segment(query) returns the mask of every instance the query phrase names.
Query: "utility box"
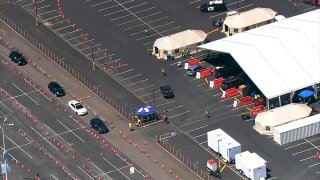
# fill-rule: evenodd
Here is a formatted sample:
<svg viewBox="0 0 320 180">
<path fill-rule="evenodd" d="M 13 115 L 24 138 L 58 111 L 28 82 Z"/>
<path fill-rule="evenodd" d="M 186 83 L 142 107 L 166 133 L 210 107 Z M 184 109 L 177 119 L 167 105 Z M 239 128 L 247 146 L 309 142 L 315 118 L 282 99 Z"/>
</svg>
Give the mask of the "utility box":
<svg viewBox="0 0 320 180">
<path fill-rule="evenodd" d="M 235 155 L 235 165 L 237 170 L 238 170 L 247 177 L 252 180 L 261 180 L 266 178 L 267 177 L 266 168 L 266 161 L 260 157 L 260 156 L 255 153 L 251 153 L 248 151 L 246 151 Z"/>
<path fill-rule="evenodd" d="M 229 162 L 233 162 L 236 154 L 241 152 L 241 145 L 230 136 L 222 130 L 220 128 L 209 132 L 207 132 L 208 141 L 208 145 L 211 149 L 217 153 L 221 154 L 221 155 L 225 160 Z"/>
</svg>

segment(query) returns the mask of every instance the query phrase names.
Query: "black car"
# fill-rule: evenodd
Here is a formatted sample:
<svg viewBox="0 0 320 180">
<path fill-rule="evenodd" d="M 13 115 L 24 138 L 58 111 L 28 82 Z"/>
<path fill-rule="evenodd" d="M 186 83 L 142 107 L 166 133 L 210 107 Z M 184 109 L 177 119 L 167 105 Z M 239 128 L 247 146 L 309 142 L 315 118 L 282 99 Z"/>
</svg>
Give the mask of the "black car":
<svg viewBox="0 0 320 180">
<path fill-rule="evenodd" d="M 63 87 L 62 87 L 56 82 L 51 82 L 48 84 L 48 88 L 55 96 L 60 97 L 64 96 L 65 95 L 65 91 L 64 91 Z"/>
<path fill-rule="evenodd" d="M 9 56 L 10 60 L 18 65 L 18 66 L 22 66 L 27 64 L 27 62 L 24 57 L 20 52 L 16 51 L 11 51 L 13 52 L 10 52 Z"/>
<path fill-rule="evenodd" d="M 105 125 L 101 119 L 97 118 L 94 118 L 90 120 L 90 124 L 92 128 L 96 130 L 100 134 L 108 133 L 109 131 L 109 130 L 106 125 Z"/>
<path fill-rule="evenodd" d="M 227 6 L 225 4 L 222 0 L 210 0 L 200 6 L 200 11 L 203 12 L 223 12 L 228 10 Z"/>
<path fill-rule="evenodd" d="M 232 76 L 239 75 L 241 72 L 242 71 L 241 68 L 235 67 L 225 67 L 223 66 L 219 68 L 216 68 L 214 74 L 215 78 L 222 78 L 220 77 L 226 78 Z"/>
<path fill-rule="evenodd" d="M 244 84 L 244 82 L 241 78 L 233 76 L 231 76 L 225 79 L 224 80 L 222 83 L 222 87 L 221 85 L 222 90 L 226 91 L 227 90 L 231 88 L 238 88 L 239 86 Z"/>
<path fill-rule="evenodd" d="M 165 98 L 173 98 L 174 96 L 173 89 L 172 91 L 171 86 L 160 86 L 160 90 L 164 97 Z"/>
</svg>

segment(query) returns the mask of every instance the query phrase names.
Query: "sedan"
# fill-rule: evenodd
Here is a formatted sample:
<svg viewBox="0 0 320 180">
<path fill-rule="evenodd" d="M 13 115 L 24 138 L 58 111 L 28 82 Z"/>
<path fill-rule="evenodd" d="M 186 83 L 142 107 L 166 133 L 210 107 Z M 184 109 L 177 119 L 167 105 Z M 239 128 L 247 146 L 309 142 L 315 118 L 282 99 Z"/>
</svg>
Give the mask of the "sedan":
<svg viewBox="0 0 320 180">
<path fill-rule="evenodd" d="M 68 104 L 69 108 L 73 111 L 78 115 L 83 115 L 87 114 L 87 111 L 85 107 L 79 102 L 75 100 L 72 100 L 68 102 Z"/>
<path fill-rule="evenodd" d="M 61 85 L 59 84 L 58 83 L 53 81 L 54 82 L 50 82 L 48 85 L 48 88 L 55 96 L 60 97 L 64 96 L 65 95 L 65 91 L 64 91 L 63 87 L 59 86 Z"/>
<path fill-rule="evenodd" d="M 20 52 L 16 51 L 11 51 L 9 55 L 10 60 L 15 63 L 19 66 L 22 66 L 27 64 L 27 62 L 24 57 Z"/>
<path fill-rule="evenodd" d="M 109 132 L 109 130 L 106 125 L 105 125 L 101 119 L 98 118 L 94 118 L 90 120 L 90 123 L 91 127 L 97 131 L 98 131 L 99 134 L 103 134 Z"/>
<path fill-rule="evenodd" d="M 172 90 L 171 86 L 166 86 L 168 85 L 164 86 L 160 86 L 160 90 L 164 97 L 165 98 L 173 98 L 174 96 L 173 90 Z"/>
<path fill-rule="evenodd" d="M 198 72 L 203 69 L 204 69 L 204 67 L 200 65 L 195 65 L 191 66 L 187 69 L 186 74 L 190 76 L 195 76 L 197 72 Z"/>
</svg>

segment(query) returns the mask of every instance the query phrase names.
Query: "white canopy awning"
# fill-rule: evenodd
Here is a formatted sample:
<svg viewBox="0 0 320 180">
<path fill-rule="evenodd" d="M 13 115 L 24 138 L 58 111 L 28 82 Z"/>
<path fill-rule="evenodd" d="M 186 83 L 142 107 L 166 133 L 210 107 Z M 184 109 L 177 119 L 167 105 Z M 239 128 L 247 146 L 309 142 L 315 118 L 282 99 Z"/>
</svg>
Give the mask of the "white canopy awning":
<svg viewBox="0 0 320 180">
<path fill-rule="evenodd" d="M 199 48 L 230 53 L 237 62 L 266 97 L 269 99 L 301 89 L 315 84 L 320 82 L 320 10 L 316 10 L 289 18 L 244 32 L 222 39 L 199 46 Z"/>
</svg>

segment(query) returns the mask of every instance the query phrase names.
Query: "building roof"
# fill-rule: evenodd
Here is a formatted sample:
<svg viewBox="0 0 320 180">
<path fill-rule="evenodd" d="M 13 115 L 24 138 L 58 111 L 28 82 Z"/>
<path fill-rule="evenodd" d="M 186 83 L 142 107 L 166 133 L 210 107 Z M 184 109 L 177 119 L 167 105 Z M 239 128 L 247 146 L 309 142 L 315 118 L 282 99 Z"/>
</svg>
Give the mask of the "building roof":
<svg viewBox="0 0 320 180">
<path fill-rule="evenodd" d="M 246 27 L 263 22 L 274 19 L 277 14 L 278 13 L 269 8 L 263 8 L 257 7 L 259 8 L 256 8 L 229 16 L 227 16 L 224 22 L 224 24 L 225 24 L 232 28 L 242 28 Z"/>
<path fill-rule="evenodd" d="M 276 131 L 280 133 L 290 131 L 301 127 L 310 125 L 315 123 L 319 123 L 320 121 L 320 114 L 318 114 L 316 115 L 311 116 L 301 119 L 300 119 L 296 121 L 285 124 L 274 128 L 274 131 Z M 320 133 L 320 126 L 317 128 L 319 133 Z"/>
<path fill-rule="evenodd" d="M 315 84 L 320 82 L 320 10 L 315 10 L 310 12 L 299 15 L 266 25 L 244 32 L 212 42 L 199 46 L 199 48 L 221 52 L 230 53 L 240 66 L 257 86 L 265 96 L 269 99 L 301 89 Z"/>
<path fill-rule="evenodd" d="M 177 49 L 202 42 L 207 38 L 207 34 L 204 31 L 200 30 L 189 30 L 191 29 L 187 30 L 170 35 L 164 37 L 158 38 L 153 45 L 162 50 L 173 50 Z"/>
<path fill-rule="evenodd" d="M 255 120 L 257 124 L 264 126 L 274 127 L 280 125 L 297 120 L 309 116 L 312 110 L 308 105 L 304 104 L 297 104 L 294 103 L 273 109 L 268 111 L 262 112 L 258 114 Z"/>
</svg>

